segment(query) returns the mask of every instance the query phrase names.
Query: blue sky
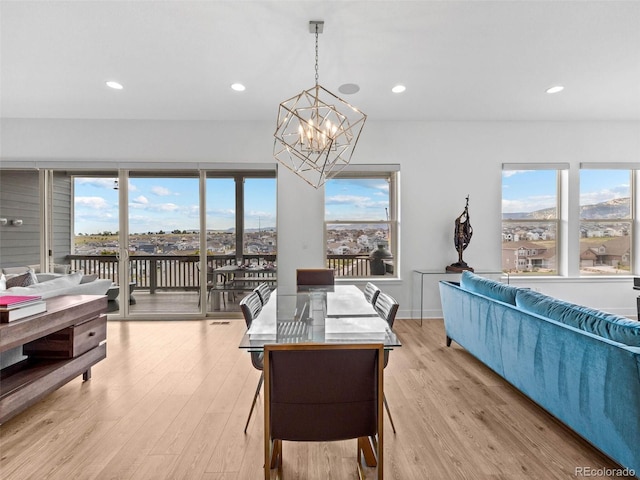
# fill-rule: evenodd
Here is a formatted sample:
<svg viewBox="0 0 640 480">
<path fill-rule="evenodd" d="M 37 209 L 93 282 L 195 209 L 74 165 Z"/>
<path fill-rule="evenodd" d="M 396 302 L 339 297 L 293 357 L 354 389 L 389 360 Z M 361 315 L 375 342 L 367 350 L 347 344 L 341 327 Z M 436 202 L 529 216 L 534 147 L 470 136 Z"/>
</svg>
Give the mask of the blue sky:
<svg viewBox="0 0 640 480">
<path fill-rule="evenodd" d="M 557 202 L 556 170 L 511 170 L 503 171 L 502 186 L 502 213 L 509 213 L 530 212 L 555 206 Z M 630 178 L 628 170 L 592 170 L 586 169 L 580 171 L 580 205 L 587 205 L 594 204 L 617 198 L 628 197 L 630 189 Z"/>
<path fill-rule="evenodd" d="M 198 178 L 130 178 L 129 183 L 129 233 L 198 229 L 199 204 Z M 342 179 L 328 181 L 325 186 L 326 218 L 330 220 L 386 220 L 385 208 L 389 207 L 389 185 L 385 179 Z M 114 189 L 115 178 L 101 178 L 75 177 L 75 233 L 118 232 L 118 190 Z M 276 180 L 272 178 L 246 178 L 245 183 L 245 229 L 274 228 L 276 223 Z M 233 228 L 235 224 L 235 184 L 232 178 L 209 178 L 207 182 L 207 228 L 217 230 Z"/>
<path fill-rule="evenodd" d="M 325 185 L 325 220 L 371 220 L 378 221 L 387 219 L 387 210 L 389 206 L 389 182 L 385 179 L 336 179 L 328 181 Z"/>
</svg>

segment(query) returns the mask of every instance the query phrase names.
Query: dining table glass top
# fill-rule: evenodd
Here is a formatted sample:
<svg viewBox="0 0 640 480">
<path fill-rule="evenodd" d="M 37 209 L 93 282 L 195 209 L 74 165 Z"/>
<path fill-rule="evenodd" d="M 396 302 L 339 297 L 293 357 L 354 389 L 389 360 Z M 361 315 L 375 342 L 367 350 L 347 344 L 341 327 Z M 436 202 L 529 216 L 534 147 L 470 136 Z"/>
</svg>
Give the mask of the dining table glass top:
<svg viewBox="0 0 640 480">
<path fill-rule="evenodd" d="M 277 289 L 273 291 L 270 297 L 241 340 L 240 347 L 251 350 L 258 350 L 263 348 L 265 344 L 277 344 L 311 342 L 318 343 L 383 343 L 387 348 L 400 347 L 401 343 L 386 321 L 380 317 L 359 288 L 353 285 L 337 285 L 333 286 L 307 286 L 295 293 L 280 293 Z"/>
</svg>

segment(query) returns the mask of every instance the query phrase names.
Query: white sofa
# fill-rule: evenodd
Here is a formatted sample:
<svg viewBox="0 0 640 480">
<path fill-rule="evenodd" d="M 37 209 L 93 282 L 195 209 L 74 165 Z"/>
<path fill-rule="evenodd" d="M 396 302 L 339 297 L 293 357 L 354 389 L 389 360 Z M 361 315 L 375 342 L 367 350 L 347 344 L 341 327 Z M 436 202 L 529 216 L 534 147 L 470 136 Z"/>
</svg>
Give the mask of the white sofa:
<svg viewBox="0 0 640 480">
<path fill-rule="evenodd" d="M 35 275 L 37 283 L 24 287 L 13 287 L 6 289 L 0 291 L 0 296 L 9 295 L 39 295 L 44 299 L 62 295 L 78 295 L 82 294 L 91 295 L 105 295 L 107 291 L 112 285 L 112 281 L 108 279 L 95 279 L 89 276 L 85 277 L 80 271 L 66 275 L 62 274 L 50 274 L 44 273 Z"/>
</svg>

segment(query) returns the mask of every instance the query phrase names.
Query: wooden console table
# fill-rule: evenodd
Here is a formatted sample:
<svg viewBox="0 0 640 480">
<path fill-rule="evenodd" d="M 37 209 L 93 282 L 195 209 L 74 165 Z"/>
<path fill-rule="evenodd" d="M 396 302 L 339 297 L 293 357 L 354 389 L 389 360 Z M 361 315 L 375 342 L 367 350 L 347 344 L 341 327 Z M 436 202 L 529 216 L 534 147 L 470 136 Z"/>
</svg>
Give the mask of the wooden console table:
<svg viewBox="0 0 640 480">
<path fill-rule="evenodd" d="M 22 345 L 23 353 L 29 357 L 0 371 L 0 424 L 6 421 L 81 374 L 86 382 L 91 376 L 91 367 L 106 357 L 106 321 L 107 297 L 98 295 L 71 295 L 46 299 L 47 311 L 8 323 L 0 324 L 0 353 Z"/>
</svg>

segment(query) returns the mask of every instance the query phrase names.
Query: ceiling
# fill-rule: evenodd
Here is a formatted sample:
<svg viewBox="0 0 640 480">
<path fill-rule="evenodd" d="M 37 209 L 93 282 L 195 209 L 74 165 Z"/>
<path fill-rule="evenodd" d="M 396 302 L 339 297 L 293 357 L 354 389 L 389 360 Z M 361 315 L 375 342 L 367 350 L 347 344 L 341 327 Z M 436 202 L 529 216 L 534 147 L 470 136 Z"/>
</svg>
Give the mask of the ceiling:
<svg viewBox="0 0 640 480">
<path fill-rule="evenodd" d="M 541 1 L 535 0 L 469 1 L 317 1 L 205 1 L 0 1 L 0 109 L 3 118 L 205 120 L 275 121 L 278 103 L 314 85 L 314 37 L 308 29 L 309 20 L 325 20 L 324 32 L 319 37 L 319 84 L 361 109 L 372 120 L 455 120 L 509 121 L 640 120 L 640 1 Z M 344 83 L 358 83 L 361 91 L 348 96 L 337 91 Z M 544 91 L 555 84 L 565 85 L 565 91 L 551 96 Z M 125 88 L 119 91 L 105 87 L 106 80 L 118 80 Z M 236 81 L 246 85 L 246 92 L 234 92 L 229 86 Z M 393 94 L 390 89 L 399 82 L 408 88 L 401 94 Z"/>
</svg>

